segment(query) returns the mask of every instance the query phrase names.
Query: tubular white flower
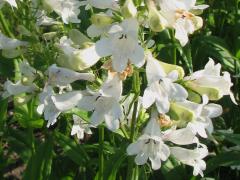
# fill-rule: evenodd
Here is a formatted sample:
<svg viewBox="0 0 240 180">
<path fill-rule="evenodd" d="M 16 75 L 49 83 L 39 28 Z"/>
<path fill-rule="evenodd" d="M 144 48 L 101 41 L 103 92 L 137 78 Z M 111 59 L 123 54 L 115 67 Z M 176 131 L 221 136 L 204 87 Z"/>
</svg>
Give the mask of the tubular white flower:
<svg viewBox="0 0 240 180">
<path fill-rule="evenodd" d="M 77 115 L 73 115 L 74 124 L 73 124 L 71 132 L 71 135 L 75 135 L 76 134 L 78 139 L 83 139 L 84 137 L 84 133 L 88 134 L 92 134 L 92 132 L 89 125 L 82 119 L 78 116 Z"/>
<path fill-rule="evenodd" d="M 202 19 L 199 17 L 194 15 L 193 12 L 197 10 L 202 10 L 208 7 L 208 5 L 205 5 L 195 6 L 196 0 L 189 0 L 191 1 L 183 0 L 158 0 L 161 10 L 160 12 L 166 19 L 168 23 L 167 27 L 171 27 L 175 29 L 175 36 L 180 42 L 182 46 L 186 45 L 188 41 L 188 34 L 192 34 L 195 30 L 199 29 L 202 25 Z"/>
<path fill-rule="evenodd" d="M 79 8 L 80 6 L 80 2 L 76 0 L 45 0 L 44 2 L 54 11 L 60 16 L 65 24 L 72 23 L 80 23 L 80 19 L 79 21 L 78 16 L 80 12 Z"/>
<path fill-rule="evenodd" d="M 128 155 L 138 155 L 135 157 L 135 161 L 137 165 L 142 165 L 146 163 L 147 163 L 148 158 L 151 162 L 152 167 L 155 171 L 161 167 L 161 161 L 166 161 L 170 154 L 170 152 L 169 147 L 165 144 L 164 143 L 161 137 L 161 134 L 160 127 L 156 120 L 156 114 L 154 114 L 149 121 L 146 128 L 145 127 L 144 133 L 137 141 L 133 143 L 128 146 L 127 151 Z"/>
<path fill-rule="evenodd" d="M 194 131 L 192 132 L 198 133 L 201 137 L 206 138 L 207 138 L 206 128 L 210 134 L 213 130 L 212 120 L 210 119 L 213 118 L 220 116 L 222 113 L 222 108 L 220 105 L 214 104 L 212 103 L 208 104 L 208 98 L 205 94 L 203 97 L 203 103 L 201 104 L 199 104 L 189 101 L 186 100 L 181 102 L 177 102 L 177 104 L 183 106 L 188 109 L 194 112 L 195 117 L 192 121 L 188 123 L 188 127 L 189 127 Z"/>
<path fill-rule="evenodd" d="M 38 26 L 49 26 L 58 24 L 62 24 L 61 23 L 55 20 L 54 19 L 47 16 L 45 11 L 43 10 L 38 10 L 35 16 L 36 16 L 37 21 L 36 24 Z"/>
<path fill-rule="evenodd" d="M 197 147 L 196 149 L 192 150 L 187 149 L 179 147 L 170 147 L 171 154 L 177 159 L 184 164 L 191 166 L 194 168 L 193 175 L 196 176 L 199 174 L 203 177 L 203 170 L 207 169 L 206 168 L 206 164 L 204 160 L 201 160 L 208 155 L 208 151 L 206 146 L 202 144 L 200 145 L 203 147 Z"/>
<path fill-rule="evenodd" d="M 0 49 L 5 50 L 9 50 L 14 49 L 21 46 L 25 46 L 29 43 L 15 39 L 9 38 L 0 32 Z"/>
<path fill-rule="evenodd" d="M 117 72 L 121 72 L 125 70 L 129 61 L 138 67 L 139 67 L 143 66 L 144 62 L 144 50 L 138 43 L 138 23 L 136 19 L 126 19 L 120 24 L 116 24 L 111 27 L 108 33 L 110 37 L 102 38 L 96 42 L 96 50 L 100 57 L 112 56 L 113 69 L 117 71 Z"/>
<path fill-rule="evenodd" d="M 112 131 L 114 131 L 119 128 L 119 122 L 122 118 L 123 113 L 122 112 L 122 108 L 119 102 L 122 92 L 122 82 L 119 77 L 118 74 L 113 74 L 109 73 L 108 78 L 103 84 L 101 88 L 98 92 L 90 92 L 89 90 L 88 94 L 84 95 L 82 99 L 78 102 L 78 107 L 88 111 L 93 111 L 93 113 L 90 119 L 92 121 L 90 121 L 93 126 L 97 126 L 103 122 L 104 121 L 105 121 L 107 128 L 111 130 Z"/>
<path fill-rule="evenodd" d="M 95 49 L 95 44 L 90 44 L 89 47 L 82 49 L 75 48 L 79 46 L 79 45 L 74 44 L 72 40 L 67 38 L 68 37 L 64 36 L 60 39 L 59 48 L 64 53 L 60 55 L 58 59 L 58 63 L 63 66 L 74 70 L 84 70 L 92 66 L 97 63 L 100 58 Z"/>
<path fill-rule="evenodd" d="M 174 83 L 178 78 L 178 73 L 176 70 L 171 72 L 168 74 L 166 74 L 158 61 L 154 58 L 153 58 L 151 54 L 148 54 L 147 58 L 147 62 L 146 71 L 148 83 L 148 87 L 145 89 L 143 97 L 143 107 L 146 108 L 150 107 L 153 103 L 156 103 L 157 108 L 159 113 L 160 113 L 164 114 L 168 112 L 170 107 L 170 101 L 172 100 L 181 101 L 187 98 L 188 94 L 186 90 L 180 85 L 176 83 Z"/>
<path fill-rule="evenodd" d="M 48 80 L 51 85 L 56 86 L 66 86 L 73 82 L 77 80 L 84 80 L 93 81 L 95 77 L 94 76 L 93 74 L 89 73 L 79 73 L 66 68 L 57 67 L 56 64 L 54 64 L 50 66 L 47 71 L 49 78 Z"/>
<path fill-rule="evenodd" d="M 231 81 L 230 74 L 227 72 L 223 72 L 223 76 L 221 76 L 221 64 L 216 64 L 216 66 L 213 60 L 214 59 L 209 58 L 209 60 L 204 69 L 195 72 L 189 76 L 184 79 L 188 81 L 187 82 L 186 85 L 201 95 L 206 94 L 210 100 L 218 100 L 224 96 L 225 95 L 230 95 L 231 100 L 236 104 L 238 104 L 237 103 L 232 92 L 231 91 L 231 87 L 234 85 Z"/>
<path fill-rule="evenodd" d="M 2 95 L 3 98 L 6 98 L 11 96 L 18 95 L 24 93 L 31 93 L 33 92 L 38 88 L 34 85 L 36 84 L 29 85 L 27 86 L 22 84 L 21 81 L 19 81 L 15 83 L 12 82 L 8 80 L 4 83 L 4 91 Z"/>
</svg>

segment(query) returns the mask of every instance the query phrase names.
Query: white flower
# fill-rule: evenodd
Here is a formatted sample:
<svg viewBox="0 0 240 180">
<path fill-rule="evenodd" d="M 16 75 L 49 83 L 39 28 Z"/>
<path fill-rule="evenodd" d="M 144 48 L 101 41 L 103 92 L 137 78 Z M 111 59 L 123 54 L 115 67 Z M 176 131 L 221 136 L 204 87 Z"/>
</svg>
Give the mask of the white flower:
<svg viewBox="0 0 240 180">
<path fill-rule="evenodd" d="M 144 50 L 138 43 L 138 24 L 136 19 L 126 19 L 120 24 L 116 24 L 111 27 L 108 33 L 110 37 L 103 38 L 96 42 L 96 50 L 98 54 L 102 57 L 110 56 L 111 54 L 112 58 L 113 68 L 118 72 L 123 72 L 126 67 L 129 61 L 139 67 L 143 66 L 144 62 Z"/>
<path fill-rule="evenodd" d="M 156 103 L 157 108 L 159 113 L 160 113 L 164 114 L 168 112 L 170 107 L 170 101 L 172 100 L 177 101 L 181 101 L 187 98 L 188 94 L 186 90 L 180 85 L 176 83 L 174 83 L 178 78 L 178 73 L 176 70 L 171 72 L 168 74 L 166 74 L 158 61 L 159 60 L 154 59 L 151 54 L 147 54 L 147 62 L 146 71 L 148 83 L 148 87 L 145 89 L 143 97 L 143 106 L 144 108 L 148 108 L 154 103 Z"/>
<path fill-rule="evenodd" d="M 188 0 L 190 1 L 182 0 L 159 0 L 159 5 L 161 9 L 160 13 L 166 18 L 168 25 L 166 26 L 173 27 L 175 30 L 175 36 L 180 42 L 182 46 L 185 46 L 188 41 L 188 34 L 192 34 L 194 31 L 202 27 L 202 19 L 199 17 L 194 15 L 192 12 L 198 10 L 202 10 L 208 7 L 208 5 L 203 5 L 195 6 L 196 0 Z"/>
<path fill-rule="evenodd" d="M 16 83 L 10 82 L 12 81 L 7 80 L 4 84 L 4 91 L 2 95 L 3 98 L 6 98 L 10 96 L 18 95 L 24 93 L 31 93 L 35 91 L 36 90 L 36 86 L 34 84 L 30 85 L 26 85 L 28 86 L 22 84 L 21 81 L 19 81 Z"/>
<path fill-rule="evenodd" d="M 93 111 L 93 113 L 90 119 L 90 121 L 93 126 L 97 126 L 103 122 L 104 121 L 105 121 L 107 128 L 113 131 L 114 131 L 119 128 L 119 122 L 122 117 L 123 113 L 122 112 L 122 108 L 119 102 L 120 96 L 121 98 L 122 88 L 122 82 L 117 74 L 113 75 L 109 73 L 108 78 L 103 84 L 101 88 L 98 92 L 90 92 L 90 91 L 85 95 L 83 97 L 79 102 L 78 107 L 88 111 Z"/>
<path fill-rule="evenodd" d="M 59 24 L 61 23 L 57 21 L 52 18 L 51 18 L 47 16 L 45 11 L 43 10 L 38 10 L 35 16 L 36 16 L 37 22 L 36 21 L 37 26 L 43 26 L 41 25 L 45 26 L 49 26 Z"/>
<path fill-rule="evenodd" d="M 37 69 L 35 69 L 29 65 L 29 63 L 25 60 L 24 60 L 20 63 L 19 64 L 19 68 L 22 75 L 28 77 L 33 77 L 35 76 L 37 71 L 35 70 Z"/>
<path fill-rule="evenodd" d="M 208 151 L 206 146 L 202 144 L 200 145 L 203 147 L 197 147 L 196 149 L 192 150 L 187 149 L 179 147 L 170 147 L 171 153 L 174 157 L 184 164 L 191 166 L 194 168 L 193 175 L 196 176 L 199 174 L 202 176 L 203 176 L 203 170 L 207 169 L 206 168 L 206 164 L 204 160 L 201 160 L 208 155 Z"/>
<path fill-rule="evenodd" d="M 9 38 L 4 35 L 0 32 L 0 49 L 5 50 L 9 50 L 14 49 L 21 46 L 25 46 L 28 44 L 26 43 L 28 42 L 20 41 L 16 39 Z"/>
<path fill-rule="evenodd" d="M 80 14 L 80 10 L 79 8 L 81 3 L 79 1 L 75 0 L 45 0 L 45 3 L 49 6 L 50 6 L 52 10 L 56 12 L 62 19 L 65 24 L 72 23 L 80 23 L 80 20 L 78 18 L 79 12 Z"/>
<path fill-rule="evenodd" d="M 84 0 L 86 1 L 81 1 L 81 5 L 86 5 L 85 9 L 87 10 L 91 8 L 91 6 L 99 9 L 109 9 L 118 10 L 120 8 L 118 4 L 118 0 Z"/>
<path fill-rule="evenodd" d="M 52 99 L 51 97 L 55 94 L 52 87 L 50 86 L 46 86 L 43 91 L 43 92 L 39 94 L 39 99 L 40 103 L 38 107 L 37 108 L 37 112 L 40 114 L 44 114 L 44 118 L 47 122 L 48 120 L 47 127 L 49 127 L 51 125 L 55 124 L 57 120 L 57 118 L 60 114 L 62 112 L 58 110 L 54 104 Z"/>
<path fill-rule="evenodd" d="M 93 44 L 90 46 L 83 49 L 81 49 L 75 48 L 78 46 L 74 44 L 73 41 L 65 36 L 63 36 L 60 40 L 59 47 L 60 49 L 64 54 L 62 57 L 61 54 L 58 60 L 58 63 L 66 67 L 76 70 L 83 70 L 88 68 L 94 65 L 100 58 L 95 49 L 95 45 Z"/>
<path fill-rule="evenodd" d="M 238 104 L 237 103 L 232 92 L 231 91 L 231 86 L 232 88 L 233 84 L 231 81 L 230 74 L 227 72 L 223 72 L 223 76 L 221 76 L 221 64 L 219 64 L 219 63 L 215 65 L 213 59 L 209 58 L 209 60 L 204 69 L 195 72 L 189 76 L 184 79 L 188 81 L 186 85 L 195 91 L 200 94 L 206 94 L 210 100 L 218 100 L 224 96 L 225 95 L 230 95 L 232 101 L 236 104 Z"/>
<path fill-rule="evenodd" d="M 89 125 L 83 120 L 78 116 L 77 115 L 73 115 L 74 124 L 73 124 L 71 132 L 71 135 L 75 135 L 76 134 L 78 139 L 83 139 L 84 137 L 84 133 L 88 134 L 92 134 L 92 132 Z"/>
<path fill-rule="evenodd" d="M 69 69 L 65 68 L 57 67 L 55 63 L 48 68 L 48 74 L 49 78 L 48 80 L 51 85 L 56 86 L 66 86 L 73 82 L 77 80 L 84 80 L 93 81 L 94 79 L 94 75 L 90 73 L 79 73 Z"/>
<path fill-rule="evenodd" d="M 163 132 L 162 139 L 165 141 L 169 141 L 175 144 L 182 145 L 187 145 L 199 142 L 197 137 L 196 136 L 195 137 L 196 133 L 192 131 L 192 129 L 188 127 L 179 129 L 176 129 L 176 127 L 172 127 L 172 128 Z"/>
<path fill-rule="evenodd" d="M 137 155 L 135 158 L 135 163 L 138 165 L 142 165 L 146 163 L 147 163 L 148 158 L 151 162 L 152 167 L 155 171 L 161 167 L 161 161 L 165 161 L 169 158 L 170 152 L 169 147 L 165 144 L 164 143 L 161 137 L 161 134 L 160 127 L 156 120 L 156 117 L 152 117 L 149 121 L 143 135 L 139 137 L 137 141 L 133 143 L 128 146 L 127 151 L 128 155 Z"/>
<path fill-rule="evenodd" d="M 40 93 L 39 97 L 40 103 L 37 109 L 37 112 L 40 114 L 44 114 L 44 118 L 47 122 L 48 121 L 47 127 L 56 123 L 58 117 L 61 113 L 62 112 L 67 111 L 75 107 L 78 103 L 82 97 L 82 93 L 79 91 L 75 91 L 69 92 L 62 94 L 55 94 L 55 93 L 52 86 L 45 86 L 45 87 L 42 93 Z"/>
<path fill-rule="evenodd" d="M 222 113 L 222 108 L 220 105 L 214 104 L 212 103 L 208 104 L 208 98 L 205 94 L 203 97 L 203 103 L 201 104 L 199 104 L 189 101 L 186 100 L 182 102 L 177 102 L 177 104 L 183 106 L 188 109 L 194 112 L 195 117 L 192 121 L 188 123 L 188 127 L 190 127 L 194 132 L 198 133 L 201 137 L 206 138 L 207 138 L 206 130 L 204 129 L 207 129 L 209 133 L 212 133 L 213 131 L 213 127 L 211 118 L 214 118 L 220 116 Z"/>
</svg>

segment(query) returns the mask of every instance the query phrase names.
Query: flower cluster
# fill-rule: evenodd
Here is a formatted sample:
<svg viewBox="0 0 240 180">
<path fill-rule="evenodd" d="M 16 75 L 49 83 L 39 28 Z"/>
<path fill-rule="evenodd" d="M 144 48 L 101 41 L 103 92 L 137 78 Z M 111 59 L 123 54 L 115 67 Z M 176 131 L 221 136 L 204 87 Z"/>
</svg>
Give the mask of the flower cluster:
<svg viewBox="0 0 240 180">
<path fill-rule="evenodd" d="M 185 46 L 189 41 L 188 36 L 203 27 L 203 19 L 199 16 L 208 5 L 196 5 L 196 0 L 147 0 L 136 6 L 132 0 L 127 0 L 122 4 L 115 0 L 88 0 L 84 1 L 72 0 L 43 0 L 43 2 L 33 1 L 32 7 L 39 7 L 35 15 L 37 27 L 61 25 L 81 22 L 79 18 L 80 10 L 84 6 L 85 11 L 98 9 L 98 13 L 92 13 L 91 24 L 86 31 L 87 36 L 76 29 L 71 29 L 55 42 L 58 53 L 55 62 L 47 67 L 44 72 L 26 60 L 22 60 L 18 66 L 22 78 L 15 82 L 7 80 L 4 85 L 3 98 L 19 97 L 19 103 L 27 103 L 32 97 L 39 97 L 38 105 L 36 110 L 47 122 L 47 127 L 53 126 L 61 115 L 74 109 L 79 109 L 91 113 L 89 121 L 80 117 L 73 113 L 74 123 L 72 127 L 71 136 L 76 134 L 78 139 L 83 139 L 85 134 L 92 134 L 91 128 L 95 128 L 102 123 L 113 133 L 117 133 L 121 127 L 130 127 L 134 131 L 133 141 L 126 150 L 128 155 L 136 155 L 135 159 L 136 165 L 143 165 L 150 160 L 152 169 L 160 169 L 162 162 L 172 156 L 182 163 L 194 167 L 193 174 L 203 176 L 206 165 L 203 159 L 208 155 L 208 150 L 198 137 L 207 138 L 213 131 L 212 119 L 222 115 L 222 106 L 211 102 L 221 99 L 224 95 L 229 95 L 234 103 L 236 102 L 231 91 L 232 84 L 229 72 L 221 72 L 221 65 L 216 63 L 210 58 L 204 69 L 197 71 L 186 76 L 182 67 L 175 64 L 166 63 L 159 60 L 154 56 L 154 43 L 144 40 L 143 31 L 156 33 L 166 30 L 174 31 L 174 37 L 181 46 Z M 8 37 L 0 32 L 0 48 L 6 57 L 18 56 L 31 46 L 31 42 L 22 41 Z M 123 92 L 127 79 L 132 79 L 133 87 L 131 92 Z M 147 83 L 145 87 L 140 85 L 140 76 L 146 77 Z M 4 0 L 13 7 L 17 8 L 16 1 Z M 54 19 L 57 15 L 61 18 Z"/>
</svg>

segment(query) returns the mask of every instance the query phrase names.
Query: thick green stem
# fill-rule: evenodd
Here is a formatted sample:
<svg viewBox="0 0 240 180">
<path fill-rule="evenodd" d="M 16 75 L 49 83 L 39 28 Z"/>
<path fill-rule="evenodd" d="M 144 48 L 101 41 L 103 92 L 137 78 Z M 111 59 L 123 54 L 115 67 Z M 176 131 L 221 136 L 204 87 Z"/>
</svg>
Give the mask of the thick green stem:
<svg viewBox="0 0 240 180">
<path fill-rule="evenodd" d="M 104 156 L 103 152 L 104 144 L 104 126 L 100 126 L 99 129 L 99 173 L 98 178 L 99 180 L 103 180 L 104 179 L 103 175 L 104 169 Z"/>
</svg>

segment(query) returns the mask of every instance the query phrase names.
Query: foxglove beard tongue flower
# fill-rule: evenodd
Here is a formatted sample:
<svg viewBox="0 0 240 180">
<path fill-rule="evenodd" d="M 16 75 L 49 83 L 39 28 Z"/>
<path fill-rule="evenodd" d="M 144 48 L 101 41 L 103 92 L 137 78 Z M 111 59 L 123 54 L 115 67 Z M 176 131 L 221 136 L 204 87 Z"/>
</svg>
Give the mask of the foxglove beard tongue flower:
<svg viewBox="0 0 240 180">
<path fill-rule="evenodd" d="M 214 118 L 220 116 L 222 113 L 222 108 L 220 105 L 214 104 L 212 103 L 208 104 L 208 98 L 205 94 L 203 97 L 203 103 L 201 104 L 199 104 L 189 101 L 186 100 L 181 102 L 177 102 L 178 105 L 182 106 L 191 111 L 194 112 L 194 117 L 192 121 L 188 123 L 188 125 L 187 126 L 192 129 L 193 132 L 198 133 L 201 137 L 206 138 L 207 138 L 207 134 L 206 131 L 207 129 L 209 133 L 212 133 L 213 131 L 213 127 L 211 118 Z M 182 119 L 183 121 L 185 120 L 183 119 Z"/>
<path fill-rule="evenodd" d="M 139 67 L 143 66 L 144 62 L 144 50 L 138 43 L 138 23 L 136 19 L 126 19 L 120 24 L 116 24 L 112 26 L 108 32 L 109 36 L 105 38 L 101 38 L 100 40 L 96 42 L 96 51 L 101 57 L 112 56 L 112 61 L 114 70 L 118 72 L 122 72 L 126 68 L 129 61 L 138 67 Z"/>
<path fill-rule="evenodd" d="M 201 143 L 201 147 L 197 147 L 196 149 L 192 150 L 187 149 L 179 147 L 170 147 L 171 155 L 172 155 L 177 159 L 184 164 L 191 166 L 194 168 L 193 175 L 196 176 L 199 174 L 203 177 L 203 170 L 207 169 L 206 168 L 206 164 L 204 160 L 202 159 L 208 155 L 208 151 L 206 146 L 202 144 Z"/>
<path fill-rule="evenodd" d="M 49 127 L 54 124 L 55 124 L 57 120 L 57 118 L 60 114 L 62 112 L 58 110 L 55 105 L 51 97 L 55 94 L 53 88 L 50 86 L 45 86 L 45 87 L 42 93 L 39 94 L 39 99 L 40 103 L 38 107 L 37 108 L 37 112 L 40 114 L 44 114 L 44 118 L 47 122 L 48 120 L 47 127 Z"/>
<path fill-rule="evenodd" d="M 189 76 L 184 78 L 187 82 L 186 81 L 185 85 L 194 91 L 202 95 L 206 94 L 210 100 L 217 100 L 221 99 L 224 95 L 230 95 L 231 100 L 236 104 L 238 104 L 237 103 L 232 92 L 231 91 L 231 87 L 234 85 L 231 81 L 230 74 L 227 72 L 223 72 L 223 76 L 222 77 L 220 73 L 221 69 L 221 65 L 219 63 L 215 65 L 213 59 L 209 58 L 209 60 L 204 69 L 195 72 Z"/>
<path fill-rule="evenodd" d="M 58 117 L 61 113 L 62 112 L 67 111 L 75 107 L 78 103 L 82 97 L 82 95 L 81 91 L 73 91 L 62 94 L 55 94 L 55 93 L 52 86 L 49 86 L 47 85 L 39 96 L 40 104 L 37 109 L 37 112 L 40 114 L 44 114 L 44 117 L 46 121 L 48 121 L 47 127 L 56 123 Z"/>
<path fill-rule="evenodd" d="M 92 121 L 90 121 L 93 126 L 97 126 L 103 122 L 104 121 L 105 121 L 107 128 L 113 131 L 117 130 L 119 127 L 119 122 L 122 117 L 123 113 L 122 112 L 122 108 L 119 102 L 122 92 L 122 82 L 119 77 L 118 74 L 113 74 L 109 73 L 108 78 L 103 84 L 98 92 L 90 92 L 92 91 L 87 92 L 79 102 L 78 105 L 79 108 L 89 111 L 93 111 L 93 113 L 90 119 Z"/>
<path fill-rule="evenodd" d="M 168 23 L 167 27 L 171 27 L 175 29 L 175 36 L 180 42 L 182 46 L 186 45 L 188 41 L 188 34 L 192 34 L 192 33 L 200 28 L 201 28 L 203 23 L 201 18 L 197 16 L 196 16 L 192 13 L 197 10 L 201 10 L 206 9 L 209 5 L 205 5 L 195 6 L 196 0 L 192 0 L 188 1 L 184 0 L 181 1 L 177 0 L 157 0 L 159 1 L 159 5 L 161 9 L 160 13 L 165 17 Z"/>
<path fill-rule="evenodd" d="M 34 85 L 36 84 L 28 85 L 23 85 L 21 81 L 19 81 L 16 83 L 10 82 L 12 81 L 7 80 L 4 84 L 4 91 L 2 95 L 3 98 L 7 98 L 11 96 L 18 95 L 24 93 L 31 93 L 33 92 L 38 88 Z"/>
<path fill-rule="evenodd" d="M 22 82 L 24 85 L 28 85 L 32 84 L 36 77 L 37 73 L 36 69 L 35 69 L 29 65 L 29 63 L 25 60 L 24 60 L 19 64 L 19 68 L 22 75 Z"/>
<path fill-rule="evenodd" d="M 80 19 L 79 21 L 78 16 L 80 12 L 79 8 L 80 6 L 80 2 L 76 0 L 44 0 L 44 3 L 48 6 L 60 16 L 65 24 L 72 23 L 80 23 Z"/>
<path fill-rule="evenodd" d="M 49 78 L 48 80 L 50 85 L 57 86 L 66 86 L 73 82 L 77 80 L 84 80 L 93 81 L 95 77 L 94 76 L 93 74 L 89 73 L 79 73 L 69 69 L 65 68 L 57 67 L 56 64 L 54 64 L 50 66 L 47 71 Z"/>
<path fill-rule="evenodd" d="M 77 115 L 73 115 L 74 124 L 73 124 L 71 132 L 71 135 L 75 135 L 76 134 L 78 139 L 83 139 L 84 137 L 84 133 L 88 134 L 92 134 L 92 132 L 90 128 L 90 125 L 78 116 Z"/>
<path fill-rule="evenodd" d="M 143 107 L 145 108 L 149 108 L 155 102 L 159 113 L 164 114 L 168 112 L 170 107 L 170 101 L 174 100 L 175 101 L 181 101 L 187 98 L 188 94 L 186 90 L 180 85 L 176 83 L 174 83 L 178 78 L 178 73 L 176 69 L 168 74 L 166 74 L 164 70 L 158 61 L 158 60 L 154 59 L 151 54 L 147 57 L 147 62 L 146 71 L 148 83 L 148 87 L 145 89 L 143 97 Z"/>
<path fill-rule="evenodd" d="M 69 39 L 65 36 L 64 36 L 60 39 L 59 48 L 63 53 L 58 57 L 57 62 L 62 66 L 78 71 L 84 70 L 92 66 L 97 63 L 100 58 L 100 57 L 96 52 L 95 48 L 95 44 L 91 43 L 88 47 L 81 49 L 77 49 L 76 46 L 71 39 Z"/>
<path fill-rule="evenodd" d="M 5 50 L 9 50 L 14 49 L 21 46 L 25 46 L 29 43 L 22 41 L 20 41 L 16 39 L 9 38 L 4 35 L 0 32 L 0 49 Z"/>
<path fill-rule="evenodd" d="M 143 135 L 139 137 L 137 141 L 133 143 L 128 146 L 127 151 L 128 155 L 138 155 L 135 157 L 135 161 L 137 165 L 142 165 L 146 163 L 147 163 L 148 158 L 151 162 L 152 167 L 155 171 L 161 167 L 161 161 L 166 161 L 170 154 L 170 151 L 168 146 L 164 144 L 163 139 L 162 141 L 160 127 L 156 120 L 157 116 L 156 112 L 154 113 L 153 113 L 151 118 L 148 123 Z"/>
<path fill-rule="evenodd" d="M 106 9 L 119 10 L 120 8 L 120 6 L 118 4 L 118 0 L 87 0 L 83 1 L 80 2 L 82 6 L 83 5 L 87 6 L 84 8 L 87 10 L 91 8 L 91 6 L 99 9 Z"/>
</svg>

